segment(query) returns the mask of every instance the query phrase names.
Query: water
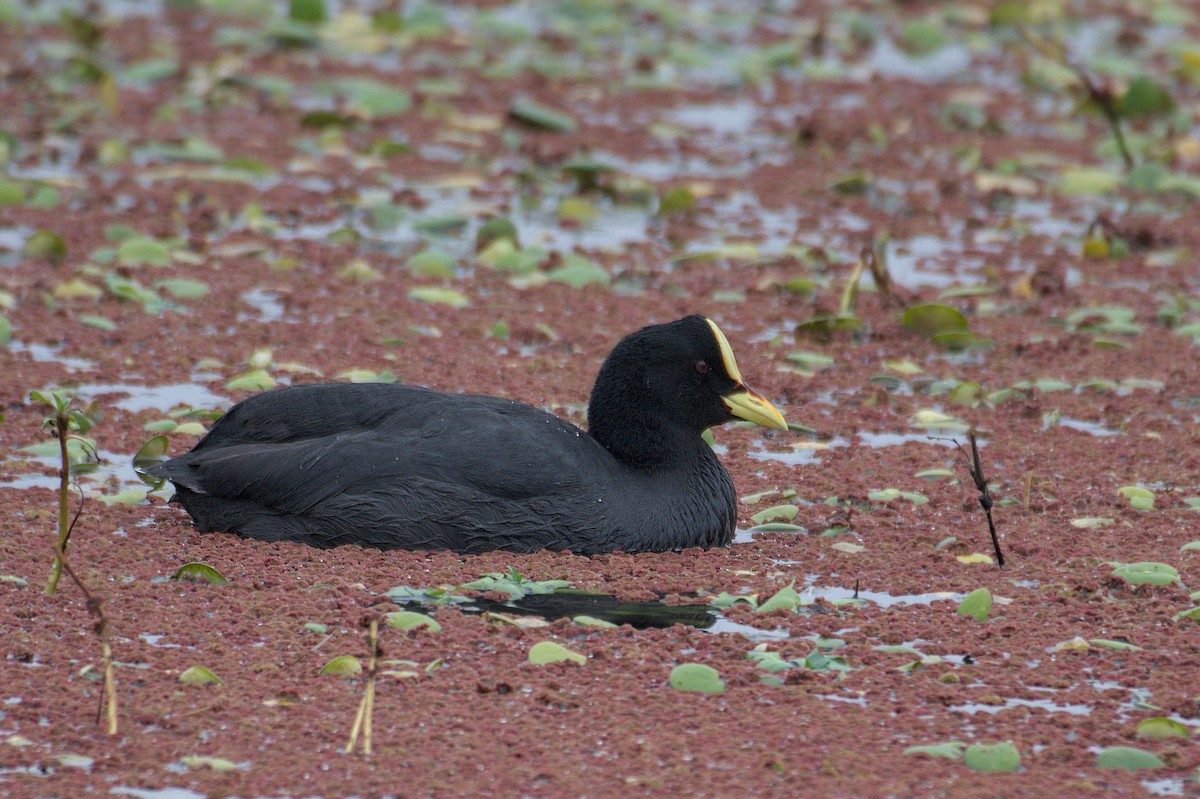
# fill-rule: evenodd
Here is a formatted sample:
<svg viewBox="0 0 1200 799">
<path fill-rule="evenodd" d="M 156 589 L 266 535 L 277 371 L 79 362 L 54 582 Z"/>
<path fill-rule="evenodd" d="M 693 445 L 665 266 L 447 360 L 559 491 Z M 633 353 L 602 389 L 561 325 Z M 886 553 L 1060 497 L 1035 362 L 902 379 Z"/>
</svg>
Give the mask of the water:
<svg viewBox="0 0 1200 799">
<path fill-rule="evenodd" d="M 1043 423 L 1043 430 L 1056 426 L 1065 427 L 1081 431 L 1097 437 L 1105 437 L 1123 435 L 1122 431 L 1107 427 L 1100 423 L 1064 416 L 1060 416 L 1051 423 Z"/>
<path fill-rule="evenodd" d="M 13 341 L 8 344 L 9 351 L 27 353 L 34 361 L 60 364 L 72 371 L 88 371 L 96 368 L 96 362 L 91 360 L 61 355 L 62 346 L 53 346 L 37 343 L 29 343 L 18 341 Z"/>
<path fill-rule="evenodd" d="M 1032 700 L 1013 698 L 1005 700 L 1003 704 L 997 705 L 974 703 L 967 703 L 949 706 L 947 710 L 972 714 L 981 713 L 995 715 L 1004 710 L 1016 707 L 1025 707 L 1036 708 L 1054 713 L 1065 713 L 1078 716 L 1090 715 L 1093 709 L 1091 705 L 1085 704 L 1060 704 L 1048 699 L 1036 699 Z"/>
<path fill-rule="evenodd" d="M 182 406 L 208 408 L 223 406 L 229 404 L 229 398 L 214 393 L 205 386 L 195 383 L 186 383 L 146 386 L 124 383 L 104 384 L 80 384 L 75 390 L 78 396 L 90 398 L 110 394 L 126 394 L 124 399 L 104 403 L 133 414 L 150 409 L 166 411 Z"/>
</svg>

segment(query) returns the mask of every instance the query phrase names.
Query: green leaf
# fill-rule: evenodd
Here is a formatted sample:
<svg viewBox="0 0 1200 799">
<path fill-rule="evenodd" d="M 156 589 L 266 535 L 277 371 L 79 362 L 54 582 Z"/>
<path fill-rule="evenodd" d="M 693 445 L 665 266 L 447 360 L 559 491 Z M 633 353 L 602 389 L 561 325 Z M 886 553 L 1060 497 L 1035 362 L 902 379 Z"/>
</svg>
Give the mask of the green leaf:
<svg viewBox="0 0 1200 799">
<path fill-rule="evenodd" d="M 299 23 L 316 24 L 323 22 L 327 19 L 325 0 L 289 0 L 288 9 L 288 18 Z"/>
<path fill-rule="evenodd" d="M 667 216 L 692 209 L 696 203 L 696 198 L 692 190 L 686 186 L 675 186 L 666 191 L 659 200 L 657 211 L 658 216 Z"/>
<path fill-rule="evenodd" d="M 419 629 L 425 629 L 432 633 L 441 631 L 441 625 L 433 618 L 425 614 L 412 611 L 398 611 L 385 614 L 385 622 L 392 627 L 407 631 Z"/>
<path fill-rule="evenodd" d="M 39 229 L 30 235 L 24 244 L 22 252 L 26 257 L 35 258 L 43 257 L 55 262 L 62 260 L 67 254 L 67 249 L 64 241 L 59 235 L 49 230 Z"/>
<path fill-rule="evenodd" d="M 781 609 L 793 611 L 801 606 L 803 600 L 791 584 L 779 590 L 756 608 L 756 612 L 770 612 Z"/>
<path fill-rule="evenodd" d="M 1143 648 L 1127 642 L 1108 639 L 1093 638 L 1088 640 L 1088 643 L 1096 647 L 1121 651 L 1143 651 Z"/>
<path fill-rule="evenodd" d="M 1118 494 L 1128 499 L 1132 507 L 1139 510 L 1153 510 L 1155 496 L 1153 492 L 1143 487 L 1137 486 L 1124 486 L 1118 489 Z"/>
<path fill-rule="evenodd" d="M 1171 738 L 1189 738 L 1190 730 L 1186 725 L 1166 717 L 1152 717 L 1140 721 L 1137 726 L 1136 735 L 1140 738 L 1162 739 Z"/>
<path fill-rule="evenodd" d="M 448 279 L 453 278 L 458 265 L 457 260 L 446 251 L 434 249 L 428 249 L 413 255 L 407 262 L 406 266 L 413 275 L 424 277 L 434 277 Z"/>
<path fill-rule="evenodd" d="M 1105 194 L 1114 190 L 1122 185 L 1123 180 L 1120 175 L 1103 169 L 1095 168 L 1071 168 L 1063 171 L 1057 187 L 1061 193 L 1072 195 L 1096 195 Z"/>
<path fill-rule="evenodd" d="M 398 115 L 408 110 L 411 105 L 411 97 L 408 92 L 372 78 L 355 77 L 341 79 L 337 84 L 339 89 L 345 96 L 348 110 L 366 119 L 375 119 L 386 116 Z"/>
<path fill-rule="evenodd" d="M 957 309 L 951 306 L 939 303 L 927 303 L 908 308 L 902 316 L 902 322 L 905 327 L 923 336 L 930 337 L 949 332 L 964 332 L 968 330 L 968 322 L 965 316 Z"/>
<path fill-rule="evenodd" d="M 142 237 L 127 238 L 117 247 L 117 261 L 126 266 L 134 266 L 147 265 L 161 267 L 171 265 L 171 254 L 169 249 L 159 241 Z"/>
<path fill-rule="evenodd" d="M 1015 771 L 1019 769 L 1021 764 L 1021 757 L 1019 752 L 1012 743 L 1005 742 L 996 744 L 977 744 L 967 747 L 963 755 L 964 762 L 970 768 L 977 771 Z"/>
<path fill-rule="evenodd" d="M 912 746 L 905 749 L 903 754 L 921 754 L 955 760 L 960 759 L 966 746 L 963 742 L 954 740 L 938 744 Z"/>
<path fill-rule="evenodd" d="M 116 504 L 125 504 L 130 505 L 142 503 L 146 500 L 147 492 L 145 488 L 128 488 L 113 494 L 101 494 L 96 497 L 102 503 L 109 506 Z"/>
<path fill-rule="evenodd" d="M 673 668 L 669 676 L 669 685 L 677 690 L 697 692 L 707 694 L 724 692 L 726 687 L 718 672 L 712 667 L 697 663 L 684 663 Z"/>
<path fill-rule="evenodd" d="M 1097 768 L 1109 768 L 1122 769 L 1130 771 L 1151 768 L 1162 768 L 1165 764 L 1157 755 L 1151 752 L 1131 747 L 1121 746 L 1116 746 L 1103 749 L 1097 755 L 1096 764 Z"/>
<path fill-rule="evenodd" d="M 1175 622 L 1185 619 L 1193 620 L 1200 623 L 1200 605 L 1187 610 L 1179 612 L 1172 617 Z"/>
<path fill-rule="evenodd" d="M 0 178 L 0 206 L 17 205 L 23 203 L 25 199 L 26 192 L 24 184 L 16 181 Z"/>
<path fill-rule="evenodd" d="M 583 256 L 571 252 L 563 256 L 563 262 L 561 266 L 546 273 L 546 278 L 552 281 L 564 283 L 575 288 L 581 288 L 589 284 L 608 285 L 611 279 L 609 274 L 602 268 Z"/>
<path fill-rule="evenodd" d="M 586 656 L 568 649 L 560 644 L 550 641 L 543 641 L 536 644 L 529 650 L 528 657 L 529 662 L 537 665 L 568 661 L 584 665 L 587 661 Z"/>
<path fill-rule="evenodd" d="M 199 582 L 206 582 L 213 585 L 220 586 L 227 584 L 228 580 L 224 575 L 211 565 L 201 562 L 191 562 L 182 566 L 172 575 L 171 580 L 189 580 Z"/>
<path fill-rule="evenodd" d="M 229 390 L 242 390 L 255 391 L 273 388 L 276 384 L 274 378 L 263 369 L 256 369 L 226 381 L 225 387 Z"/>
<path fill-rule="evenodd" d="M 157 281 L 152 285 L 157 289 L 162 289 L 178 299 L 201 299 L 210 293 L 209 285 L 201 281 L 183 278 L 171 278 Z"/>
<path fill-rule="evenodd" d="M 612 622 L 602 619 L 586 615 L 578 615 L 572 617 L 572 621 L 577 624 L 584 626 L 590 626 L 602 628 L 616 628 L 618 625 Z"/>
<path fill-rule="evenodd" d="M 989 590 L 985 588 L 979 588 L 967 594 L 959 604 L 956 611 L 960 615 L 969 616 L 979 621 L 987 621 L 992 605 L 992 597 Z"/>
<path fill-rule="evenodd" d="M 1175 109 L 1175 102 L 1169 91 L 1147 76 L 1138 76 L 1130 82 L 1119 103 L 1119 110 L 1122 116 L 1129 118 L 1165 114 Z"/>
<path fill-rule="evenodd" d="M 935 18 L 912 19 L 904 25 L 901 36 L 903 48 L 907 51 L 918 56 L 923 56 L 931 54 L 946 45 L 949 40 L 949 36 L 943 24 Z"/>
<path fill-rule="evenodd" d="M 576 121 L 571 115 L 527 98 L 519 98 L 512 103 L 509 110 L 511 117 L 531 127 L 543 130 L 561 133 L 570 133 L 575 131 L 577 127 Z"/>
<path fill-rule="evenodd" d="M 1167 585 L 1180 582 L 1177 570 L 1168 564 L 1157 562 L 1138 562 L 1125 564 L 1117 564 L 1111 575 L 1123 580 L 1132 585 Z"/>
<path fill-rule="evenodd" d="M 336 675 L 352 675 L 362 673 L 362 665 L 356 657 L 348 655 L 344 655 L 333 658 L 329 661 L 321 668 L 319 673 L 323 675 L 329 674 Z"/>
<path fill-rule="evenodd" d="M 196 685 L 223 685 L 223 681 L 209 669 L 201 665 L 193 665 L 182 672 L 179 676 L 179 681 L 189 684 Z"/>
<path fill-rule="evenodd" d="M 793 504 L 785 504 L 767 508 L 751 516 L 751 521 L 757 524 L 762 524 L 768 522 L 782 520 L 789 521 L 798 515 L 799 508 Z"/>
<path fill-rule="evenodd" d="M 13 336 L 11 323 L 4 314 L 0 314 L 0 345 L 6 344 L 11 341 Z"/>
<path fill-rule="evenodd" d="M 408 297 L 413 300 L 426 303 L 447 305 L 453 308 L 463 308 L 470 305 L 470 300 L 462 293 L 454 289 L 430 286 L 419 286 L 409 290 Z"/>
</svg>

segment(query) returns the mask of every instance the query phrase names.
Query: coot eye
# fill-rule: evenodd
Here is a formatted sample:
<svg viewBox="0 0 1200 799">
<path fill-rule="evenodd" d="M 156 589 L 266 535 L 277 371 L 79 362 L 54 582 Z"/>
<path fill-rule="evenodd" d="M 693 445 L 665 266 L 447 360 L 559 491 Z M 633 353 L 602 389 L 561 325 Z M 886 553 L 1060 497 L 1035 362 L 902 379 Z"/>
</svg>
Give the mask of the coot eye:
<svg viewBox="0 0 1200 799">
<path fill-rule="evenodd" d="M 695 368 L 697 372 L 701 374 L 705 374 L 709 372 L 710 368 L 704 360 L 700 360 L 695 363 Z"/>
</svg>

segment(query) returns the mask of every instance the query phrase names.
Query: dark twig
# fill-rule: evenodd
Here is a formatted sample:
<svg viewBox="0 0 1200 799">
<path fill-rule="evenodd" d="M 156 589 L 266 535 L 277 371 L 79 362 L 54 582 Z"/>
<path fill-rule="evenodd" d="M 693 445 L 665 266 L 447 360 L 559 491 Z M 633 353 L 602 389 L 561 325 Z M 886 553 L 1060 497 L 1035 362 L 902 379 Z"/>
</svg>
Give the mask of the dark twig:
<svg viewBox="0 0 1200 799">
<path fill-rule="evenodd" d="M 969 430 L 968 437 L 971 448 L 971 455 L 967 454 L 966 450 L 955 440 L 955 444 L 967 459 L 969 472 L 976 488 L 980 492 L 979 503 L 985 512 L 992 541 L 997 560 L 998 567 L 1003 568 L 1005 564 L 992 515 L 993 502 L 988 485 L 984 477 L 974 430 Z"/>
<path fill-rule="evenodd" d="M 1111 130 L 1125 166 L 1126 170 L 1132 170 L 1135 164 L 1124 135 L 1121 124 L 1121 114 L 1118 108 L 1116 99 L 1112 91 L 1098 84 L 1084 68 L 1070 60 L 1061 46 L 1056 47 L 1034 35 L 1023 25 L 1020 29 L 1022 38 L 1044 56 L 1066 67 L 1076 74 L 1089 100 L 1095 103 L 1105 118 Z"/>
</svg>

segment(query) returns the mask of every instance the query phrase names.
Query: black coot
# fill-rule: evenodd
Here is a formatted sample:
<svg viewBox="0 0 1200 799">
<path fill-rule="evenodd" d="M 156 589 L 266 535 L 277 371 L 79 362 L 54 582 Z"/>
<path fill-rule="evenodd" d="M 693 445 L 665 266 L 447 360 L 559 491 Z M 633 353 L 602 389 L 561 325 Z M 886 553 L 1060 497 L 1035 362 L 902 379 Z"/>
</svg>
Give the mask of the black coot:
<svg viewBox="0 0 1200 799">
<path fill-rule="evenodd" d="M 176 497 L 201 531 L 225 531 L 265 540 L 296 540 L 320 547 L 349 544 L 386 548 L 441 549 L 470 553 L 489 550 L 658 551 L 729 544 L 735 527 L 735 491 L 729 475 L 700 435 L 706 428 L 737 418 L 783 430 L 787 424 L 777 408 L 744 385 L 728 341 L 713 321 L 697 315 L 641 329 L 621 340 L 603 363 L 589 400 L 587 432 L 548 413 L 516 401 L 488 396 L 447 394 L 412 386 L 330 383 L 280 389 L 253 396 L 232 407 L 191 451 L 148 470 L 175 483 Z"/>
</svg>

